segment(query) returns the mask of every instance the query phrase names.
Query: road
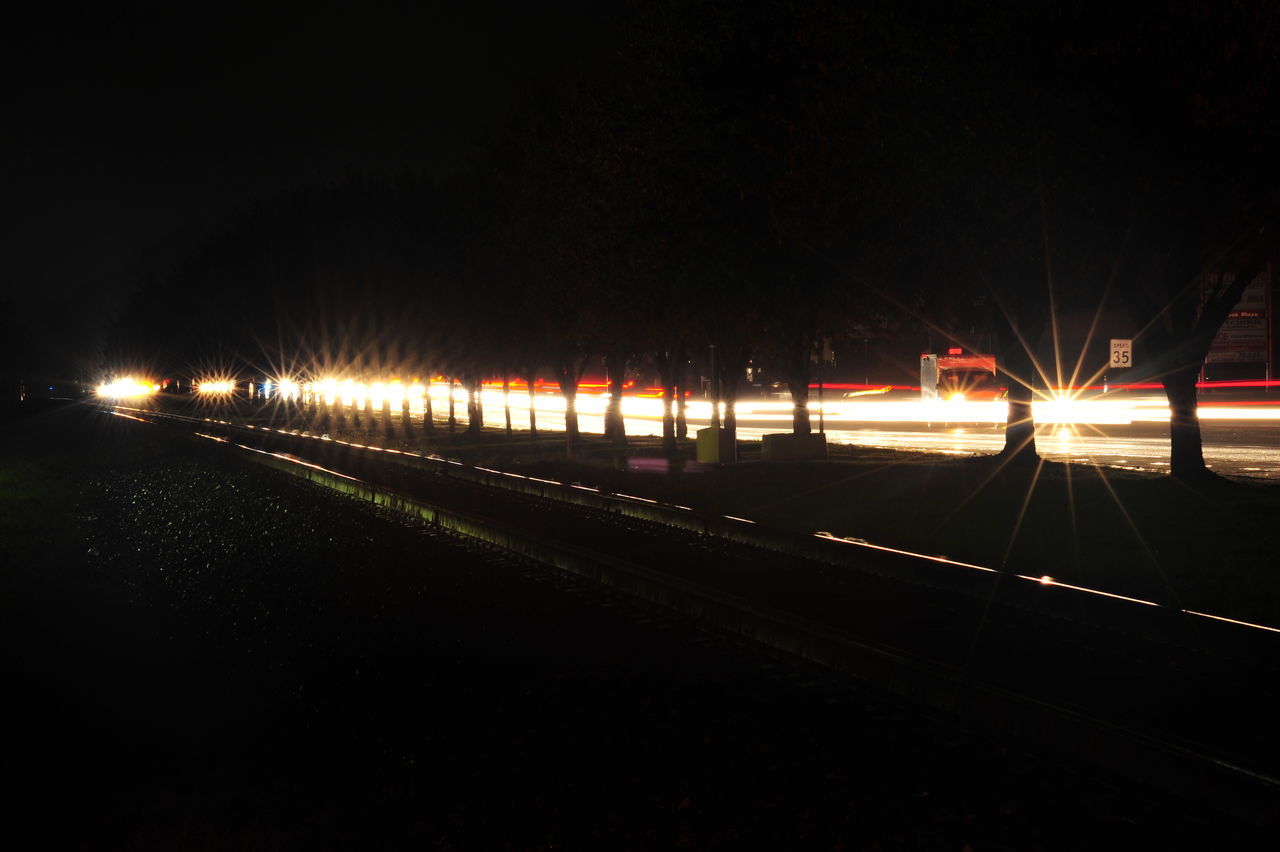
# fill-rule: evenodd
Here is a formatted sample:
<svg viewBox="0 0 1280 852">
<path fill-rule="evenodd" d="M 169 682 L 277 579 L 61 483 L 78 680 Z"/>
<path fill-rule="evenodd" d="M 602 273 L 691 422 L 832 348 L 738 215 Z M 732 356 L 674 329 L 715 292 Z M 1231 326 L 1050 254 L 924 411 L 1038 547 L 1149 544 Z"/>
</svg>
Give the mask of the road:
<svg viewBox="0 0 1280 852">
<path fill-rule="evenodd" d="M 812 428 L 825 431 L 831 443 L 955 455 L 990 454 L 1003 447 L 1006 408 L 1003 402 L 951 400 L 923 402 L 917 392 L 895 391 L 848 398 L 830 393 L 823 402 L 810 398 Z M 1168 407 L 1162 392 L 1124 389 L 1037 401 L 1034 406 L 1039 454 L 1046 459 L 1153 472 L 1168 472 Z M 1210 468 L 1223 475 L 1268 480 L 1280 480 L 1280 390 L 1271 387 L 1203 391 L 1200 406 L 1205 458 Z M 768 433 L 791 431 L 791 402 L 776 398 L 761 400 L 743 399 L 737 403 L 739 438 L 753 441 Z M 663 401 L 651 395 L 627 396 L 622 403 L 628 435 L 661 435 Z M 543 391 L 534 396 L 538 429 L 564 430 L 565 401 L 558 393 Z M 588 433 L 602 433 L 606 395 L 582 391 L 576 398 L 580 429 Z M 486 389 L 483 394 L 485 425 L 500 429 L 505 423 L 503 393 L 497 389 Z M 712 410 L 706 401 L 691 400 L 686 411 L 690 432 L 709 425 Z M 510 394 L 513 428 L 527 427 L 529 399 L 522 390 Z M 436 417 L 442 416 L 449 390 L 442 382 L 430 386 Z M 456 417 L 466 421 L 466 393 L 455 387 Z M 421 396 L 412 399 L 411 412 L 422 417 Z M 348 407 L 358 400 L 330 398 Z M 375 398 L 374 409 L 381 407 L 381 398 Z"/>
<path fill-rule="evenodd" d="M 1125 394 L 1069 403 L 1050 403 L 1037 407 L 1037 448 L 1043 458 L 1143 471 L 1168 472 L 1168 412 L 1163 397 L 1153 394 L 1133 395 Z M 1004 445 L 1004 411 L 999 403 L 925 403 L 905 397 L 897 399 L 827 402 L 822 425 L 831 443 L 968 456 L 996 452 Z M 1205 456 L 1209 467 L 1223 475 L 1280 480 L 1280 398 L 1262 393 L 1203 401 L 1201 411 Z M 790 403 L 772 400 L 760 402 L 746 401 L 738 405 L 739 438 L 756 441 L 766 433 L 790 431 Z M 661 435 L 661 412 L 658 400 L 627 399 L 624 406 L 628 435 Z M 580 427 L 587 432 L 603 432 L 603 398 L 583 396 L 579 400 Z M 563 401 L 557 396 L 538 396 L 538 428 L 563 429 Z M 486 394 L 485 425 L 500 427 L 504 422 L 501 394 Z M 696 402 L 689 405 L 689 431 L 709 425 L 710 406 Z M 512 412 L 516 429 L 525 424 L 527 405 Z M 811 415 L 813 429 L 820 429 L 819 417 Z M 524 404 L 524 395 L 512 399 Z"/>
<path fill-rule="evenodd" d="M 1167 425 L 1145 424 L 1098 426 L 1086 429 L 1042 425 L 1037 432 L 1037 449 L 1042 457 L 1057 461 L 1069 461 L 1135 470 L 1168 472 L 1168 446 Z M 841 423 L 839 428 L 827 429 L 829 442 L 901 450 L 928 451 L 959 455 L 995 453 L 1004 445 L 1003 427 L 969 424 L 962 426 L 943 424 L 922 427 L 917 424 L 885 424 L 895 428 L 870 427 L 850 428 Z M 1205 427 L 1204 450 L 1208 467 L 1224 475 L 1273 479 L 1280 479 L 1280 432 L 1274 424 L 1238 423 L 1216 423 Z M 757 440 L 762 433 L 777 430 L 748 426 L 740 429 L 740 436 Z"/>
</svg>

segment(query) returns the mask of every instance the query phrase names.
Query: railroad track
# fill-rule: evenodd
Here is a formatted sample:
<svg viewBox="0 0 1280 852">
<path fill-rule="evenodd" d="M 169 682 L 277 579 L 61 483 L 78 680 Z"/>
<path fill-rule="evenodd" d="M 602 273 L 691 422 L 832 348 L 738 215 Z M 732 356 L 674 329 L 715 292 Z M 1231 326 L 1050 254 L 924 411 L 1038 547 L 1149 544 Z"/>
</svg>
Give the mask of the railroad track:
<svg viewBox="0 0 1280 852">
<path fill-rule="evenodd" d="M 1029 739 L 1178 793 L 1214 800 L 1222 810 L 1256 822 L 1274 819 L 1280 795 L 1280 750 L 1267 730 L 1275 710 L 1266 696 L 1275 674 L 1280 635 L 1205 618 L 1167 607 L 1032 582 L 1027 578 L 867 545 L 780 533 L 740 519 L 711 516 L 638 498 L 464 465 L 437 458 L 162 412 L 116 409 L 114 413 L 202 436 L 250 459 L 594 583 L 607 585 L 717 629 L 868 681 L 916 705 Z"/>
</svg>

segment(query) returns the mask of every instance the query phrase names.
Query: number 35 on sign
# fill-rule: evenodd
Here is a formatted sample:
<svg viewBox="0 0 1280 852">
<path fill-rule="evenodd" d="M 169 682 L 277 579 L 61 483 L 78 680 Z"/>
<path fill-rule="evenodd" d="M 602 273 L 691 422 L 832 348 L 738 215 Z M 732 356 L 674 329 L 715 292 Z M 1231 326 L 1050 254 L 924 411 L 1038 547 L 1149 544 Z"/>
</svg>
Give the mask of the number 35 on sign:
<svg viewBox="0 0 1280 852">
<path fill-rule="evenodd" d="M 1128 368 L 1133 366 L 1132 353 L 1132 339 L 1111 339 L 1110 359 L 1109 366 L 1114 369 L 1121 368 Z"/>
</svg>

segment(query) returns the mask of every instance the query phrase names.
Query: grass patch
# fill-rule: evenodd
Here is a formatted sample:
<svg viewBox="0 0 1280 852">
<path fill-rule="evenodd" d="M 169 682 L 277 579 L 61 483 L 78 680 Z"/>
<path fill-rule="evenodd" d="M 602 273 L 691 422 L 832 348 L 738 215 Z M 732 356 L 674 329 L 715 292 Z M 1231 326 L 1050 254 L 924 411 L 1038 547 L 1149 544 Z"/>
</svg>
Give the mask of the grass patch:
<svg viewBox="0 0 1280 852">
<path fill-rule="evenodd" d="M 673 477 L 648 491 L 648 496 L 745 517 L 804 533 L 820 530 L 1036 576 L 1047 575 L 1066 582 L 1246 619 L 1280 624 L 1280 581 L 1273 556 L 1280 548 L 1280 534 L 1274 521 L 1280 514 L 1280 489 L 1228 482 L 1194 490 L 1169 477 L 1045 461 L 1038 471 L 1002 470 L 994 457 L 957 459 L 904 453 L 898 460 L 862 459 L 856 454 L 836 462 L 784 465 L 740 464 L 701 478 Z"/>
</svg>

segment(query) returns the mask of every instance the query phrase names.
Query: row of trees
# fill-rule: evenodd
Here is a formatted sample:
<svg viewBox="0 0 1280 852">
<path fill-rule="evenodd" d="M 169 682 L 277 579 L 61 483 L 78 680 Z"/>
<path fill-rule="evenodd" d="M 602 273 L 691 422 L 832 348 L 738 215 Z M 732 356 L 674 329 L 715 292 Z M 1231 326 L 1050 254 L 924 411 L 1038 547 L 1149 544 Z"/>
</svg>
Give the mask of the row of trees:
<svg viewBox="0 0 1280 852">
<path fill-rule="evenodd" d="M 531 94 L 509 129 L 449 180 L 357 174 L 258 204 L 176 271 L 146 283 L 117 330 L 117 345 L 159 352 L 167 364 L 217 363 L 269 351 L 277 369 L 334 367 L 446 373 L 474 388 L 486 377 L 554 375 L 570 404 L 590 359 L 602 358 L 614 396 L 607 429 L 622 443 L 621 383 L 639 369 L 659 378 L 669 402 L 677 397 L 686 362 L 709 343 L 729 402 L 748 359 L 768 365 L 792 390 L 795 431 L 808 431 L 807 397 L 815 345 L 830 337 L 929 333 L 967 346 L 989 333 L 1011 394 L 1005 453 L 1012 462 L 1035 459 L 1032 386 L 1084 379 L 1073 353 L 1087 343 L 1062 338 L 1063 317 L 1084 314 L 1130 324 L 1170 396 L 1172 470 L 1188 480 L 1206 475 L 1195 412 L 1195 378 L 1212 338 L 1245 285 L 1268 260 L 1277 201 L 1273 162 L 1276 133 L 1274 13 L 1242 4 L 1223 9 L 1193 2 L 1104 14 L 1068 3 L 1047 14 L 963 2 L 921 21 L 897 4 L 648 2 L 625 12 L 614 60 Z M 668 412 L 663 433 L 674 449 L 674 412 Z"/>
</svg>

